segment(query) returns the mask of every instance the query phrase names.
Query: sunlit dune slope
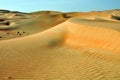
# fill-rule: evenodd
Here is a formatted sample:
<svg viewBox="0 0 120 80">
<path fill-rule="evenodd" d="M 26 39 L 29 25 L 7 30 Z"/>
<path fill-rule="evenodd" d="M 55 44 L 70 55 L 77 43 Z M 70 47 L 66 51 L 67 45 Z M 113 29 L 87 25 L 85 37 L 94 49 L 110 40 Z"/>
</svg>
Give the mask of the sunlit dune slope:
<svg viewBox="0 0 120 80">
<path fill-rule="evenodd" d="M 120 78 L 120 29 L 119 22 L 104 20 L 89 20 L 78 18 L 74 18 L 66 21 L 65 22 L 35 34 L 29 36 L 13 39 L 0 41 L 0 78 L 3 80 L 12 80 L 10 79 L 17 80 L 119 80 Z"/>
<path fill-rule="evenodd" d="M 120 32 L 119 34 L 120 28 L 119 23 L 108 21 L 104 21 L 104 22 L 100 20 L 101 21 L 97 20 L 90 21 L 88 20 L 73 19 L 69 21 L 72 21 L 67 23 L 68 24 L 73 26 L 68 28 L 70 29 L 68 30 L 72 31 L 66 36 L 68 37 L 66 41 L 69 44 L 67 45 L 71 45 L 72 48 L 73 46 L 78 47 L 78 48 L 82 46 L 83 48 L 83 46 L 86 47 L 91 47 L 102 48 L 111 50 L 115 51 L 119 51 L 117 52 L 120 53 L 120 45 L 119 47 L 120 43 L 119 41 L 120 39 Z M 112 35 L 112 39 L 111 37 Z M 114 49 L 113 47 L 114 45 Z"/>
</svg>

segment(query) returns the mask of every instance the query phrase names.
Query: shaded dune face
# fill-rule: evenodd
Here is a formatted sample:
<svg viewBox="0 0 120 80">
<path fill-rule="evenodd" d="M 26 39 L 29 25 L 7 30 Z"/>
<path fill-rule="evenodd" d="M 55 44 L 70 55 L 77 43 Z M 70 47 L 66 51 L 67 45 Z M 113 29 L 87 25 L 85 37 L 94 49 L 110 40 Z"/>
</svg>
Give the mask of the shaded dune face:
<svg viewBox="0 0 120 80">
<path fill-rule="evenodd" d="M 70 18 L 72 19 L 65 18 L 60 14 L 56 13 L 46 12 L 47 15 L 42 14 L 40 15 L 37 13 L 37 17 L 38 15 L 40 16 L 33 19 L 25 20 L 23 20 L 19 23 L 23 23 L 20 25 L 22 26 L 17 29 L 16 29 L 12 31 L 23 30 L 27 31 L 32 34 L 28 36 L 27 37 L 28 34 L 23 37 L 5 40 L 0 41 L 0 79 L 3 80 L 119 80 L 120 78 L 120 28 L 119 24 L 120 24 L 118 21 L 114 21 L 101 19 L 100 20 L 96 19 L 92 20 L 88 19 L 81 19 L 80 17 Z"/>
<path fill-rule="evenodd" d="M 113 19 L 120 20 L 120 16 L 112 16 L 111 18 Z"/>
</svg>

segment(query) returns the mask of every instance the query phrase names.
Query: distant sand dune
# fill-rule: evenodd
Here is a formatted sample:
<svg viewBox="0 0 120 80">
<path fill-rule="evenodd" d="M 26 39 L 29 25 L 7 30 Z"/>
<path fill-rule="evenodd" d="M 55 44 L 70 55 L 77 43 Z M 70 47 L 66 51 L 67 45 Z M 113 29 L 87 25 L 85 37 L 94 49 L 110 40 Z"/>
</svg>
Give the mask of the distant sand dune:
<svg viewBox="0 0 120 80">
<path fill-rule="evenodd" d="M 69 16 L 74 17 L 80 17 L 84 19 L 86 19 L 84 18 L 89 19 L 100 18 L 103 19 L 110 19 L 111 15 L 106 13 L 101 13 L 103 12 L 99 13 L 101 12 L 86 12 L 88 13 L 84 12 L 72 12 L 70 13 L 65 13 Z"/>
</svg>

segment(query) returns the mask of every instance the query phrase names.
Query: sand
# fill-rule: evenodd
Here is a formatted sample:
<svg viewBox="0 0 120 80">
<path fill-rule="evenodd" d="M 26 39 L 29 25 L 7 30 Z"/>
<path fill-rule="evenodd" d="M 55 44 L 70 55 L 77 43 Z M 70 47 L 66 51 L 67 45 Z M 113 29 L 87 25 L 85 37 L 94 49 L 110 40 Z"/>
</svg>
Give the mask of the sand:
<svg viewBox="0 0 120 80">
<path fill-rule="evenodd" d="M 47 11 L 42 11 L 44 12 L 37 12 L 26 14 L 20 13 L 18 13 L 27 17 L 23 19 L 20 15 L 16 17 L 14 14 L 14 17 L 9 20 L 7 18 L 7 21 L 14 22 L 13 26 L 6 25 L 10 28 L 5 28 L 0 30 L 0 37 L 1 35 L 0 42 L 0 80 L 120 80 L 120 24 L 119 20 L 113 19 L 110 16 L 112 15 L 105 12 L 92 12 L 84 13 L 83 17 L 83 12 L 81 17 L 81 12 L 67 13 Z M 89 18 L 85 17 L 87 16 L 91 17 Z M 1 28 L 4 25 L 0 25 Z M 98 16 L 97 18 L 95 17 Z"/>
</svg>

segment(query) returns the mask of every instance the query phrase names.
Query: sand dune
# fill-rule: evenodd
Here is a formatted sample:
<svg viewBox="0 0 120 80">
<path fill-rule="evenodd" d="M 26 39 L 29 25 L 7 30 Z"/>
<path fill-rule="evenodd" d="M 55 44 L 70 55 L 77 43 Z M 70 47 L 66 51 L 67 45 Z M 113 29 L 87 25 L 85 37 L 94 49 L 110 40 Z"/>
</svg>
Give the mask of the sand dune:
<svg viewBox="0 0 120 80">
<path fill-rule="evenodd" d="M 11 19 L 0 18 L 1 19 L 0 24 L 3 24 L 1 25 L 0 26 L 0 31 L 2 39 L 1 37 L 0 40 L 12 39 L 15 38 L 22 37 L 27 35 L 31 35 L 35 33 L 38 33 L 42 31 L 50 28 L 67 20 L 68 19 L 66 19 L 60 14 L 53 14 L 55 13 L 51 14 L 45 14 L 47 15 L 39 14 L 39 15 L 35 13 L 33 14 L 34 13 L 30 14 L 26 14 L 20 13 L 19 14 L 14 12 L 15 13 L 12 13 L 16 15 Z M 4 23 L 9 22 L 9 25 L 8 25 Z M 45 13 L 44 11 L 43 13 Z"/>
<path fill-rule="evenodd" d="M 66 13 L 67 15 L 73 17 L 78 17 L 82 18 L 86 19 L 84 18 L 88 19 L 92 19 L 99 18 L 104 19 L 108 19 L 112 16 L 110 14 L 104 13 L 100 12 L 102 13 L 98 12 L 86 12 L 88 13 L 82 12 L 73 12 L 69 13 Z"/>
<path fill-rule="evenodd" d="M 47 12 L 46 14 L 39 13 L 38 12 L 36 16 L 34 12 L 34 19 L 32 14 L 32 18 L 26 19 L 21 20 L 15 24 L 15 25 L 19 26 L 15 29 L 10 30 L 1 30 L 1 32 L 3 32 L 5 38 L 8 35 L 10 36 L 4 39 L 0 41 L 0 80 L 119 80 L 120 78 L 120 22 L 118 21 L 113 21 L 109 19 L 104 19 L 99 16 L 100 13 L 96 13 L 99 17 L 101 19 L 87 19 L 86 17 L 82 18 L 78 15 L 74 17 L 70 18 L 67 18 L 63 17 L 64 13 L 51 12 Z M 24 33 L 22 31 L 29 32 L 29 34 L 18 36 L 16 37 L 14 33 L 12 35 L 10 32 L 15 32 L 17 31 L 16 35 Z M 88 13 L 88 16 L 93 16 Z M 4 34 L 8 32 L 10 33 L 9 34 Z M 65 16 L 67 16 L 66 13 Z"/>
</svg>

